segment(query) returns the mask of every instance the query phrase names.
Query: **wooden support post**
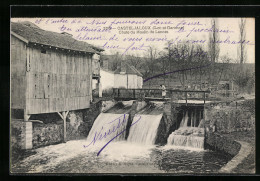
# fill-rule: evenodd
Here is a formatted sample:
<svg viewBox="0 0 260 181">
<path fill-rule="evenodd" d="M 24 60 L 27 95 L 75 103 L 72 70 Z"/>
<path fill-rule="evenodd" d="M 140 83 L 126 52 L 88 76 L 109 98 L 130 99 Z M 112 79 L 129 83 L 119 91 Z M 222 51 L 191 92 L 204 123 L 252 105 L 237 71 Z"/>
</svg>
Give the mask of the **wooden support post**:
<svg viewBox="0 0 260 181">
<path fill-rule="evenodd" d="M 201 111 L 199 109 L 199 125 L 201 121 Z"/>
<path fill-rule="evenodd" d="M 194 115 L 193 117 L 193 112 L 191 112 L 191 127 L 194 127 L 193 123 L 193 119 Z"/>
<path fill-rule="evenodd" d="M 66 115 L 67 117 L 66 112 L 62 112 L 63 119 L 64 125 L 63 134 L 64 132 L 63 136 L 64 134 L 63 139 L 64 144 L 66 141 Z"/>
<path fill-rule="evenodd" d="M 62 114 L 58 112 L 57 112 L 59 115 L 63 120 L 64 125 L 63 134 L 63 142 L 66 143 L 66 119 L 69 112 L 70 111 L 63 111 Z"/>
<path fill-rule="evenodd" d="M 133 89 L 133 94 L 134 100 L 136 96 L 135 95 L 135 89 Z"/>
<path fill-rule="evenodd" d="M 31 115 L 24 113 L 24 121 L 29 121 L 29 119 Z"/>
<path fill-rule="evenodd" d="M 203 110 L 203 125 L 205 122 L 205 105 L 204 103 Z"/>
<path fill-rule="evenodd" d="M 205 101 L 206 98 L 206 94 L 205 96 L 206 93 L 204 91 L 204 106 L 205 104 L 206 99 Z"/>
<path fill-rule="evenodd" d="M 120 89 L 118 87 L 118 99 L 120 96 Z"/>
<path fill-rule="evenodd" d="M 187 107 L 187 92 L 185 92 L 185 97 L 186 105 Z"/>
</svg>

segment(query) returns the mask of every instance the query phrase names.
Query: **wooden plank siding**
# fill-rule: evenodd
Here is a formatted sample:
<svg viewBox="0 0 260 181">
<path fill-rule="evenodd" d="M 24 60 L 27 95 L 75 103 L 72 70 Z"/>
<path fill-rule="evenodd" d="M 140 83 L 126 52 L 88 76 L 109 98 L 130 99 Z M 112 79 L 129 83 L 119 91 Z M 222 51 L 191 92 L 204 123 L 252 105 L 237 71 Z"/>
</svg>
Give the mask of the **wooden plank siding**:
<svg viewBox="0 0 260 181">
<path fill-rule="evenodd" d="M 10 84 L 11 88 L 11 108 L 16 109 L 24 109 L 26 105 L 25 99 L 26 95 L 26 47 L 25 43 L 21 41 L 12 35 L 11 38 L 11 80 Z"/>
<path fill-rule="evenodd" d="M 90 105 L 91 92 L 92 88 L 91 84 L 92 80 L 91 67 L 91 59 L 90 55 L 70 54 L 46 49 L 46 53 L 41 53 L 41 50 L 33 48 L 30 52 L 30 57 L 32 57 L 31 64 L 31 70 L 32 71 L 28 72 L 29 76 L 29 86 L 30 94 L 28 98 L 29 109 L 27 112 L 28 114 L 32 114 L 64 111 L 81 109 L 88 108 Z"/>
<path fill-rule="evenodd" d="M 18 109 L 25 109 L 27 114 L 34 114 L 56 112 L 89 108 L 91 99 L 92 89 L 91 55 L 66 53 L 65 51 L 59 51 L 48 48 L 46 52 L 41 52 L 42 48 L 31 47 L 27 47 L 25 43 L 12 36 L 11 41 L 11 108 Z M 29 70 L 26 72 L 26 62 L 29 61 Z"/>
</svg>

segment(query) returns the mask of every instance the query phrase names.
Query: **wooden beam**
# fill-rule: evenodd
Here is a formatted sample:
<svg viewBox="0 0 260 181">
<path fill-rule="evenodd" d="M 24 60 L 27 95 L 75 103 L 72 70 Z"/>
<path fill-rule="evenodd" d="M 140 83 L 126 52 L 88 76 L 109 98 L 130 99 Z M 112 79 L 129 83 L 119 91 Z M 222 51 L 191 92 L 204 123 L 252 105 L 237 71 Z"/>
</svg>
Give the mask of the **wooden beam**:
<svg viewBox="0 0 260 181">
<path fill-rule="evenodd" d="M 24 121 L 29 121 L 29 119 L 31 115 L 24 113 Z"/>
<path fill-rule="evenodd" d="M 64 125 L 63 134 L 63 142 L 66 143 L 66 115 L 67 115 L 65 111 L 63 112 L 62 113 Z"/>
<path fill-rule="evenodd" d="M 66 111 L 65 115 L 65 119 L 66 118 L 69 112 L 70 111 Z"/>
<path fill-rule="evenodd" d="M 206 93 L 204 91 L 204 103 L 205 105 L 206 97 Z"/>
<path fill-rule="evenodd" d="M 115 97 L 115 88 L 113 88 L 113 97 Z"/>
<path fill-rule="evenodd" d="M 37 120 L 31 120 L 29 121 L 35 123 L 39 123 L 43 124 L 43 121 Z"/>
<path fill-rule="evenodd" d="M 187 92 L 185 92 L 185 97 L 186 105 L 187 107 Z"/>
<path fill-rule="evenodd" d="M 63 133 L 63 142 L 66 143 L 66 119 L 69 112 L 70 111 L 64 111 L 61 113 L 57 112 L 59 116 L 63 119 L 64 126 Z"/>
<path fill-rule="evenodd" d="M 203 125 L 205 122 L 205 105 L 204 103 L 203 112 Z"/>
<path fill-rule="evenodd" d="M 12 35 L 24 42 L 28 44 L 30 42 L 28 40 L 19 35 L 12 31 L 11 30 L 11 35 Z"/>
<path fill-rule="evenodd" d="M 59 116 L 63 119 L 63 116 L 58 112 L 57 112 Z"/>
</svg>

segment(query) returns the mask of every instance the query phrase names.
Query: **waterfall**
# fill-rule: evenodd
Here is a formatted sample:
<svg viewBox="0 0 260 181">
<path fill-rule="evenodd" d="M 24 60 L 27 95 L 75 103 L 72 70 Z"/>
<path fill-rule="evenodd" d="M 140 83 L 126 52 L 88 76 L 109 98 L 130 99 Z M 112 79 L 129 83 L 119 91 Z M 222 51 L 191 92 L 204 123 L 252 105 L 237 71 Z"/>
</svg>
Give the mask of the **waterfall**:
<svg viewBox="0 0 260 181">
<path fill-rule="evenodd" d="M 201 128 L 203 127 L 204 120 L 202 119 L 201 119 L 199 124 L 198 127 Z"/>
<path fill-rule="evenodd" d="M 196 127 L 197 121 L 196 122 L 197 118 L 197 112 L 195 108 L 193 120 L 194 120 L 194 127 Z"/>
<path fill-rule="evenodd" d="M 203 149 L 204 147 L 204 133 L 203 122 L 201 119 L 201 112 L 199 109 L 198 117 L 198 121 L 197 118 L 197 110 L 195 109 L 194 111 L 189 114 L 191 115 L 188 114 L 188 110 L 185 112 L 183 112 L 183 116 L 179 129 L 176 130 L 170 134 L 167 140 L 167 144 L 170 145 L 185 147 L 192 148 L 196 148 Z M 190 118 L 190 124 L 188 124 L 189 120 Z"/>
<path fill-rule="evenodd" d="M 182 120 L 180 124 L 180 127 L 187 127 L 188 121 L 188 111 L 186 111 L 186 115 L 184 111 L 183 113 L 183 116 Z M 185 117 L 184 115 L 185 114 Z"/>
<path fill-rule="evenodd" d="M 126 129 L 126 127 L 128 120 L 129 115 L 127 114 L 121 114 L 105 113 L 101 113 L 96 119 L 91 129 L 87 138 L 87 141 L 99 140 L 100 141 L 108 141 L 115 137 L 116 135 L 120 133 L 124 130 Z M 125 132 L 124 132 L 114 139 L 114 141 L 124 140 L 125 138 Z"/>
<path fill-rule="evenodd" d="M 146 115 L 142 114 L 134 117 L 133 120 L 134 123 L 138 118 L 139 116 L 140 120 L 140 121 L 134 125 L 130 127 L 130 132 L 127 141 L 130 142 L 140 143 L 148 145 L 154 144 L 156 139 L 158 128 L 163 115 L 162 114 L 158 115 Z"/>
<path fill-rule="evenodd" d="M 176 135 L 170 135 L 170 138 L 169 136 L 167 143 L 168 141 L 168 145 L 170 145 L 186 147 L 198 148 L 203 149 L 204 147 L 204 137 L 192 136 Z"/>
<path fill-rule="evenodd" d="M 191 114 L 191 127 L 194 127 L 193 122 L 193 111 Z"/>
<path fill-rule="evenodd" d="M 168 137 L 167 144 L 170 145 L 185 147 L 191 148 L 195 148 L 204 149 L 204 130 L 203 128 L 191 127 L 182 127 L 175 131 Z"/>
</svg>

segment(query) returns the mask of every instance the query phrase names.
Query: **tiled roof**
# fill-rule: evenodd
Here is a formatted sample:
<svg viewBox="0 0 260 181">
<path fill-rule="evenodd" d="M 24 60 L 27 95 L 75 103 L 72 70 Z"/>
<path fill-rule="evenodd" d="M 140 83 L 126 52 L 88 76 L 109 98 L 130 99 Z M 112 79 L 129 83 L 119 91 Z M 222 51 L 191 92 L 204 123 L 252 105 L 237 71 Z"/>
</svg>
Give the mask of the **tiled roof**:
<svg viewBox="0 0 260 181">
<path fill-rule="evenodd" d="M 131 66 L 135 71 L 137 74 L 138 75 L 142 77 L 143 75 L 133 66 Z"/>
<path fill-rule="evenodd" d="M 130 64 L 125 63 L 125 70 L 126 74 L 132 74 L 137 75 L 142 77 L 142 74 L 133 66 L 128 65 Z M 122 73 L 122 67 L 117 68 L 114 72 L 116 74 L 120 74 L 121 71 Z"/>
<path fill-rule="evenodd" d="M 11 31 L 25 39 L 31 43 L 35 43 L 45 45 L 66 49 L 70 50 L 87 52 L 92 53 L 97 53 L 99 52 L 104 50 L 102 49 L 94 46 L 82 41 L 78 41 L 68 34 L 64 33 L 65 34 L 54 32 L 48 31 L 41 29 L 34 24 L 29 22 L 25 22 L 17 23 L 11 22 Z"/>
</svg>

